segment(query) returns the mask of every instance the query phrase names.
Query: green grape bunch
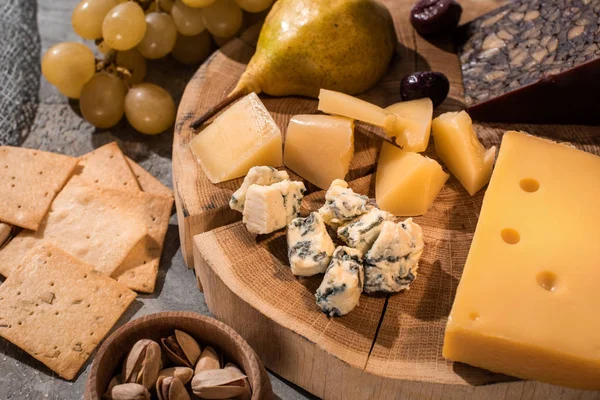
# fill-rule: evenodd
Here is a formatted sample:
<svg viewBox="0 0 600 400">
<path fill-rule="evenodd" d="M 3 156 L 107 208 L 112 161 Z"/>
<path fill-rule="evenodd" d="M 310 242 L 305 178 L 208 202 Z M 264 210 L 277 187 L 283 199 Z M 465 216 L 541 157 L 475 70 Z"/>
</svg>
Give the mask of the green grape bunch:
<svg viewBox="0 0 600 400">
<path fill-rule="evenodd" d="M 174 124 L 176 105 L 171 95 L 164 89 L 154 84 L 145 82 L 147 67 L 147 61 L 170 57 L 182 64 L 198 65 L 208 57 L 215 43 L 220 46 L 239 34 L 247 25 L 263 17 L 275 0 L 81 0 L 73 10 L 71 21 L 74 32 L 84 40 L 94 41 L 98 52 L 104 57 L 98 60 L 90 47 L 78 42 L 59 43 L 51 47 L 42 57 L 42 74 L 63 95 L 73 99 L 78 99 L 81 113 L 86 120 L 97 128 L 106 129 L 113 127 L 125 116 L 130 125 L 140 133 L 151 135 L 162 133 Z"/>
</svg>

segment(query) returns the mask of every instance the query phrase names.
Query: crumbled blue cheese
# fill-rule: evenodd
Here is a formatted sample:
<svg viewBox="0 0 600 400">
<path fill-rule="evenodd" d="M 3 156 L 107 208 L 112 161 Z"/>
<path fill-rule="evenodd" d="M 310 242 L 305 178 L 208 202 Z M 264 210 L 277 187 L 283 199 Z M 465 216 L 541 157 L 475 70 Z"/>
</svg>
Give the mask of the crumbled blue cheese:
<svg viewBox="0 0 600 400">
<path fill-rule="evenodd" d="M 384 222 L 393 220 L 394 216 L 389 213 L 373 207 L 369 212 L 346 224 L 339 227 L 337 231 L 338 237 L 350 247 L 358 249 L 362 254 L 366 254 L 378 237 Z"/>
<path fill-rule="evenodd" d="M 316 274 L 325 272 L 330 261 L 335 247 L 331 238 L 328 233 L 322 218 L 317 212 L 312 212 L 307 218 L 296 218 L 289 223 L 287 232 L 288 254 L 292 273 L 297 276 L 311 276 Z"/>
<path fill-rule="evenodd" d="M 243 212 L 246 195 L 248 189 L 251 185 L 255 184 L 263 186 L 266 186 L 289 179 L 289 174 L 285 171 L 281 171 L 269 166 L 257 166 L 251 168 L 245 178 L 241 186 L 232 196 L 229 203 L 231 209 L 241 212 Z"/>
<path fill-rule="evenodd" d="M 410 218 L 403 222 L 396 224 L 390 221 L 384 222 L 378 237 L 366 255 L 364 262 L 365 276 L 365 284 L 364 289 L 366 293 L 381 292 L 398 292 L 409 288 L 410 284 L 416 279 L 419 259 L 423 251 L 424 245 L 421 227 L 415 223 Z"/>
<path fill-rule="evenodd" d="M 362 261 L 362 255 L 359 250 L 343 246 L 338 246 L 335 250 L 322 282 L 316 292 L 316 302 L 323 312 L 331 316 L 341 316 L 346 314 L 353 310 L 358 304 L 363 287 L 364 277 L 364 273 Z"/>
<path fill-rule="evenodd" d="M 355 193 L 352 189 L 348 188 L 347 182 L 339 179 L 335 179 L 326 193 L 326 204 L 320 208 L 319 212 L 326 224 L 335 228 L 342 224 L 350 221 L 365 213 L 369 210 L 367 204 L 369 200 L 368 197 Z"/>
<path fill-rule="evenodd" d="M 299 216 L 300 207 L 303 196 L 306 190 L 303 182 L 285 180 L 268 186 L 263 186 L 256 184 L 250 185 L 246 193 L 246 197 L 243 212 L 243 222 L 246 226 L 249 232 L 256 234 L 266 234 L 285 227 L 295 218 Z"/>
</svg>

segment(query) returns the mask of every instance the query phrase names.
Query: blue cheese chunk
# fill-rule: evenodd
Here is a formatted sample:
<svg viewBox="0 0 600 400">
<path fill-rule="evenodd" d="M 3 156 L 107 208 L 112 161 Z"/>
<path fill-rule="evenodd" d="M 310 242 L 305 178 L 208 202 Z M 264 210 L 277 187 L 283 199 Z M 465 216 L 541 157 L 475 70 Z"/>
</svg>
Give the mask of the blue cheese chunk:
<svg viewBox="0 0 600 400">
<path fill-rule="evenodd" d="M 244 205 L 248 188 L 252 185 L 255 184 L 263 186 L 267 186 L 289 179 L 289 174 L 285 171 L 281 171 L 269 166 L 257 166 L 251 168 L 245 178 L 241 186 L 231 197 L 229 204 L 231 209 L 238 211 L 243 213 Z"/>
<path fill-rule="evenodd" d="M 325 272 L 330 261 L 335 247 L 331 238 L 328 233 L 322 218 L 317 212 L 312 212 L 307 218 L 296 218 L 289 223 L 287 232 L 288 254 L 292 273 L 297 276 L 311 276 L 316 274 Z"/>
<path fill-rule="evenodd" d="M 266 234 L 285 227 L 295 218 L 299 216 L 300 206 L 302 201 L 303 195 L 306 190 L 303 182 L 285 180 L 268 186 L 264 186 L 256 184 L 250 185 L 246 193 L 245 203 L 243 211 L 243 222 L 246 226 L 249 232 L 256 234 Z"/>
<path fill-rule="evenodd" d="M 415 223 L 410 218 L 403 222 L 396 224 L 390 221 L 384 223 L 377 239 L 366 255 L 364 263 L 365 273 L 365 292 L 369 293 L 378 292 L 397 292 L 407 289 L 417 277 L 418 262 L 424 247 L 423 237 L 421 227 Z"/>
<path fill-rule="evenodd" d="M 389 213 L 373 207 L 369 212 L 346 224 L 339 227 L 337 231 L 338 237 L 350 247 L 355 248 L 365 255 L 378 237 L 384 222 L 393 220 L 393 216 Z"/>
<path fill-rule="evenodd" d="M 369 208 L 367 204 L 369 200 L 366 196 L 359 195 L 349 188 L 347 182 L 339 179 L 335 179 L 326 193 L 326 204 L 320 208 L 319 212 L 323 218 L 324 222 L 328 225 L 336 228 L 340 225 L 348 222 L 367 212 Z"/>
<path fill-rule="evenodd" d="M 322 311 L 330 316 L 341 316 L 346 314 L 353 310 L 358 304 L 363 287 L 364 277 L 364 273 L 362 261 L 362 255 L 359 250 L 343 246 L 338 246 L 335 250 L 322 282 L 316 292 L 316 302 Z"/>
</svg>

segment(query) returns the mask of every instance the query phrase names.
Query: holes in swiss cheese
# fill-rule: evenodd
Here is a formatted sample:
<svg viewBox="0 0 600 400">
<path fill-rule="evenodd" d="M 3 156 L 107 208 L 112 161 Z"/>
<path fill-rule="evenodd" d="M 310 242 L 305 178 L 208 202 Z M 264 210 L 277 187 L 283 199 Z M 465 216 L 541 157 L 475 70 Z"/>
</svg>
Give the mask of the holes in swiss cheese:
<svg viewBox="0 0 600 400">
<path fill-rule="evenodd" d="M 536 179 L 530 178 L 524 178 L 526 179 L 522 179 L 519 183 L 521 189 L 526 192 L 531 193 L 535 192 L 539 189 L 540 185 L 538 181 Z"/>
<path fill-rule="evenodd" d="M 540 271 L 536 276 L 536 280 L 539 286 L 545 290 L 551 292 L 556 291 L 559 283 L 558 276 L 554 272 L 548 271 Z"/>
<path fill-rule="evenodd" d="M 519 243 L 520 239 L 520 235 L 519 232 L 514 229 L 510 228 L 506 228 L 501 231 L 501 236 L 504 241 L 508 244 L 513 245 Z"/>
</svg>

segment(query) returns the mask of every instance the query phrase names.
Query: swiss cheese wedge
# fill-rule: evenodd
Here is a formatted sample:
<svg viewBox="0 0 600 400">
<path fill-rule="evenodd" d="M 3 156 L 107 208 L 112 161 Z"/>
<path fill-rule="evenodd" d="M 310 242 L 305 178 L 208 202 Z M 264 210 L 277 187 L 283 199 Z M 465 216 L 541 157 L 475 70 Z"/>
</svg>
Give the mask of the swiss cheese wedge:
<svg viewBox="0 0 600 400">
<path fill-rule="evenodd" d="M 600 256 L 598 244 L 600 236 L 600 157 L 573 148 L 517 132 L 507 132 L 504 136 L 496 166 L 487 190 L 476 230 L 446 329 L 443 353 L 444 357 L 501 373 L 581 389 L 600 389 Z"/>
</svg>

